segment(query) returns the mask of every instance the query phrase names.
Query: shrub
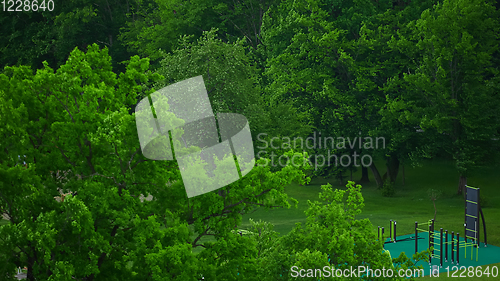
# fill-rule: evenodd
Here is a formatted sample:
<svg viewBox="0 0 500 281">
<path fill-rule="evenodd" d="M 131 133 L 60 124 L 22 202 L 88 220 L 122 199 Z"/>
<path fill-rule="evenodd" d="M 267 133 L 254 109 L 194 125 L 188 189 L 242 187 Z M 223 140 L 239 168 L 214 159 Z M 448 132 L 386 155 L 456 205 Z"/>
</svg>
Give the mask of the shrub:
<svg viewBox="0 0 500 281">
<path fill-rule="evenodd" d="M 396 194 L 395 193 L 394 183 L 387 179 L 384 183 L 382 188 L 381 191 L 383 196 L 386 197 L 392 197 Z"/>
</svg>

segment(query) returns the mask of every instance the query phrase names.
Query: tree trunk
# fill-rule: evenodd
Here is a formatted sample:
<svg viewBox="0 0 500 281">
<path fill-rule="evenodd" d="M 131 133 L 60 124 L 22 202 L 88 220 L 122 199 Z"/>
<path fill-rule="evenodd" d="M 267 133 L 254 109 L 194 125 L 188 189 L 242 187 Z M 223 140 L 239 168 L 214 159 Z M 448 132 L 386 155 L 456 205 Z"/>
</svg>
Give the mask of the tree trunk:
<svg viewBox="0 0 500 281">
<path fill-rule="evenodd" d="M 464 198 L 464 200 L 466 195 L 465 192 L 465 187 L 467 183 L 467 177 L 462 175 L 461 174 L 459 178 L 458 191 L 457 193 L 458 195 L 463 194 Z"/>
<path fill-rule="evenodd" d="M 361 183 L 369 183 L 368 171 L 367 167 L 362 166 L 361 169 L 362 173 L 361 178 L 359 181 Z"/>
<path fill-rule="evenodd" d="M 383 186 L 383 182 L 379 172 L 374 163 L 372 162 L 373 163 L 369 166 L 371 170 L 374 177 L 375 181 L 377 185 L 377 187 L 381 188 Z"/>
<path fill-rule="evenodd" d="M 404 187 L 405 183 L 405 171 L 404 164 L 402 164 L 402 184 Z"/>
<path fill-rule="evenodd" d="M 34 281 L 35 279 L 33 268 L 34 263 L 35 265 L 36 257 L 35 247 L 31 245 L 33 244 L 30 242 L 28 242 L 28 246 L 31 251 L 30 256 L 28 256 L 27 273 L 27 280 Z"/>
<path fill-rule="evenodd" d="M 391 183 L 394 183 L 396 180 L 399 170 L 399 166 L 400 162 L 396 155 L 391 155 L 387 160 L 386 164 L 387 168 L 387 175 Z"/>
</svg>

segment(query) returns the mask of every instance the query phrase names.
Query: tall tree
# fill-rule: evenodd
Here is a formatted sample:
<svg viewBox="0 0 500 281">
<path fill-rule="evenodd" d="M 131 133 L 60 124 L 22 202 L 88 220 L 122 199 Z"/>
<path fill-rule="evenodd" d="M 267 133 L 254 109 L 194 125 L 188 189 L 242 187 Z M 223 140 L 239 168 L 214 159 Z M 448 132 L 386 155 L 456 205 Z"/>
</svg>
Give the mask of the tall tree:
<svg viewBox="0 0 500 281">
<path fill-rule="evenodd" d="M 418 54 L 403 51 L 393 43 L 398 39 L 414 31 L 407 27 L 408 23 L 419 18 L 421 12 L 432 5 L 433 0 L 408 4 L 402 9 L 390 9 L 373 17 L 371 22 L 365 22 L 361 29 L 359 37 L 355 44 L 356 48 L 357 86 L 360 97 L 357 101 L 363 104 L 363 110 L 358 113 L 367 119 L 368 134 L 373 138 L 382 137 L 386 140 L 384 147 L 380 147 L 374 152 L 374 157 L 380 157 L 386 161 L 387 172 L 381 176 L 375 164 L 370 166 L 378 186 L 381 186 L 385 178 L 394 183 L 398 175 L 400 162 L 405 162 L 409 164 L 416 164 L 422 156 L 422 147 L 429 143 L 423 139 L 431 134 L 421 134 L 415 120 L 408 120 L 408 113 L 402 110 L 399 103 L 392 102 L 399 99 L 405 89 L 396 82 L 410 69 L 414 70 L 419 60 Z"/>
<path fill-rule="evenodd" d="M 258 140 L 259 134 L 272 138 L 281 136 L 292 138 L 296 136 L 306 136 L 311 130 L 307 114 L 298 112 L 291 103 L 270 103 L 268 98 L 262 95 L 263 91 L 256 67 L 255 62 L 248 54 L 248 46 L 244 44 L 244 38 L 233 43 L 226 43 L 217 37 L 217 30 L 213 29 L 204 33 L 202 37 L 195 39 L 191 36 L 186 36 L 180 39 L 179 46 L 171 53 L 165 55 L 156 71 L 165 78 L 155 85 L 155 89 L 196 76 L 202 75 L 206 86 L 208 95 L 215 114 L 222 112 L 229 112 L 242 114 L 246 116 L 252 129 L 252 134 L 258 153 L 260 144 Z M 286 149 L 280 152 L 289 151 Z"/>
<path fill-rule="evenodd" d="M 225 0 L 191 0 L 187 1 L 171 0 L 154 0 L 157 9 L 147 10 L 139 17 L 129 22 L 123 29 L 120 37 L 131 49 L 135 50 L 141 55 L 149 57 L 156 62 L 162 59 L 162 51 L 168 53 L 176 49 L 179 37 L 186 35 L 193 35 L 197 39 L 202 36 L 204 31 L 208 31 L 214 28 L 219 30 L 218 37 L 228 43 L 232 43 L 241 38 L 245 38 L 245 43 L 255 49 L 261 42 L 261 28 L 263 15 L 268 9 L 278 3 L 278 1 L 252 0 L 233 1 Z"/>
<path fill-rule="evenodd" d="M 34 69 L 41 68 L 46 60 L 52 68 L 56 68 L 66 61 L 70 52 L 76 47 L 83 51 L 89 44 L 96 43 L 102 47 L 107 46 L 113 59 L 113 69 L 118 72 L 126 69 L 119 63 L 128 59 L 133 53 L 129 52 L 118 38 L 120 30 L 129 19 L 133 20 L 137 14 L 148 7 L 148 1 L 131 1 L 101 0 L 97 1 L 80 0 L 76 1 L 50 1 L 54 6 L 49 6 L 48 1 L 44 1 L 46 8 L 30 12 L 15 12 L 1 11 L 0 24 L 0 35 L 3 39 L 0 43 L 0 49 L 3 54 L 0 58 L 0 67 L 10 66 L 18 64 L 29 65 Z M 40 6 L 42 1 L 38 1 Z"/>
<path fill-rule="evenodd" d="M 240 275 L 256 281 L 255 256 L 257 252 L 253 242 L 231 231 L 241 222 L 241 216 L 260 207 L 269 208 L 289 207 L 297 202 L 285 194 L 285 187 L 293 180 L 303 182 L 305 166 L 300 154 L 288 153 L 289 158 L 295 155 L 300 166 L 290 165 L 272 173 L 262 158 L 250 173 L 241 180 L 219 190 L 188 199 L 177 164 L 173 161 L 151 161 L 141 154 L 135 119 L 128 111 L 135 103 L 138 95 L 150 80 L 157 81 L 162 77 L 149 71 L 148 59 L 132 57 L 126 66 L 127 71 L 118 76 L 112 72 L 111 61 L 106 49 L 102 50 L 93 43 L 85 54 L 75 48 L 65 64 L 55 71 L 46 65 L 34 74 L 29 67 L 6 67 L 0 77 L 1 118 L 7 125 L 1 129 L 2 158 L 0 164 L 0 213 L 6 213 L 10 220 L 7 225 L 0 226 L 0 235 L 4 238 L 0 242 L 0 277 L 12 278 L 16 266 L 28 266 L 27 280 L 142 280 L 146 279 L 195 280 L 225 275 L 230 281 Z M 58 181 L 51 171 L 66 171 L 65 179 Z M 26 155 L 27 169 L 18 164 L 18 155 Z M 70 193 L 62 202 L 53 199 L 59 192 Z M 152 195 L 153 201 L 142 200 L 142 195 Z M 193 252 L 193 248 L 204 248 L 197 256 Z M 206 242 L 204 237 L 214 237 L 216 241 Z M 174 118 L 171 122 L 184 122 Z M 191 171 L 192 176 L 200 171 Z"/>
<path fill-rule="evenodd" d="M 499 24 L 496 11 L 489 1 L 444 1 L 425 11 L 419 19 L 411 25 L 414 30 L 412 37 L 400 40 L 400 46 L 406 45 L 406 52 L 421 52 L 421 57 L 418 66 L 413 72 L 405 73 L 406 93 L 399 101 L 393 101 L 394 105 L 402 100 L 406 105 L 407 111 L 423 130 L 437 130 L 442 136 L 443 149 L 455 159 L 459 175 L 458 194 L 464 193 L 464 189 L 470 169 L 486 162 L 490 163 L 499 160 L 495 155 L 498 150 L 498 116 L 500 101 L 498 94 L 498 66 L 493 63 L 494 55 L 498 54 L 499 36 Z"/>
<path fill-rule="evenodd" d="M 301 111 L 310 113 L 313 117 L 313 123 L 316 129 L 323 133 L 323 138 L 332 137 L 337 141 L 337 137 L 349 138 L 351 142 L 356 138 L 355 145 L 347 151 L 348 143 L 342 148 L 324 147 L 315 151 L 322 155 L 336 154 L 339 158 L 345 151 L 353 158 L 361 154 L 369 156 L 380 155 L 387 158 L 387 167 L 390 180 L 394 182 L 399 165 L 394 148 L 379 147 L 377 153 L 370 145 L 365 137 L 384 137 L 391 143 L 392 133 L 380 127 L 381 117 L 379 111 L 386 105 L 386 93 L 381 89 L 390 77 L 401 72 L 402 62 L 396 62 L 392 54 L 388 53 L 387 43 L 402 23 L 406 19 L 393 9 L 377 16 L 376 11 L 385 5 L 375 7 L 372 3 L 358 2 L 347 10 L 358 15 L 349 23 L 341 15 L 333 16 L 335 9 L 327 5 L 322 1 L 293 1 L 269 10 L 265 17 L 263 29 L 263 45 L 268 58 L 268 67 L 265 72 L 266 78 L 269 83 L 268 90 L 270 97 L 279 100 L 292 100 Z M 368 162 L 378 185 L 382 186 L 382 179 L 375 164 Z M 327 168 L 326 173 L 342 175 L 343 169 L 338 165 Z M 368 34 L 366 26 L 376 26 L 383 23 L 384 28 Z M 357 17 L 364 20 L 364 30 L 356 21 Z M 357 141 L 360 137 L 366 142 L 360 146 Z M 367 180 L 367 169 L 363 167 L 362 172 Z M 335 6 L 344 4 L 335 2 Z M 362 8 L 363 4 L 370 5 Z M 388 20 L 381 19 L 389 16 Z"/>
<path fill-rule="evenodd" d="M 334 279 L 349 280 L 354 278 L 358 280 L 374 280 L 373 276 L 345 276 L 325 275 L 337 270 L 344 270 L 368 265 L 372 268 L 383 268 L 395 270 L 410 268 L 414 270 L 416 261 L 429 259 L 425 252 L 415 254 L 412 261 L 402 253 L 400 257 L 393 259 L 383 250 L 383 242 L 376 239 L 376 235 L 369 220 L 357 218 L 364 206 L 364 200 L 361 194 L 361 186 L 349 181 L 345 190 L 332 189 L 330 184 L 323 185 L 319 197 L 321 201 L 308 202 L 309 206 L 305 212 L 307 216 L 307 222 L 303 224 L 298 223 L 291 232 L 278 238 L 270 239 L 275 246 L 270 248 L 261 255 L 259 261 L 259 271 L 264 280 L 293 280 L 297 279 L 312 280 L 329 280 Z M 311 271 L 302 272 L 302 278 L 295 278 L 301 269 L 312 269 L 314 268 L 322 269 L 322 275 L 314 277 Z M 379 280 L 403 280 L 395 276 L 389 278 L 384 276 Z M 268 237 L 271 236 L 269 229 L 265 229 Z M 327 270 L 323 270 L 326 265 Z"/>
</svg>

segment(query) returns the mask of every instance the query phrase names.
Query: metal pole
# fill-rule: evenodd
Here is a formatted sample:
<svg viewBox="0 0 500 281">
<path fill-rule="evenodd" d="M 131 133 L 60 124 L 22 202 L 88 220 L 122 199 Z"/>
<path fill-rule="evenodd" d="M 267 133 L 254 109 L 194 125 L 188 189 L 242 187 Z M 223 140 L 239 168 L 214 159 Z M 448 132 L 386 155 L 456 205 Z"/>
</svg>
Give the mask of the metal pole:
<svg viewBox="0 0 500 281">
<path fill-rule="evenodd" d="M 476 227 L 476 241 L 477 247 L 479 247 L 480 239 L 480 232 L 479 219 L 481 207 L 479 197 L 480 199 L 480 190 L 478 187 L 477 192 L 477 205 L 478 211 L 477 209 Z"/>
<path fill-rule="evenodd" d="M 479 245 L 476 249 L 476 263 L 478 260 L 478 255 Z"/>
<path fill-rule="evenodd" d="M 432 235 L 431 233 L 432 245 L 433 248 L 432 253 L 433 258 L 434 256 L 434 247 L 435 249 L 434 244 L 435 246 L 434 241 L 434 229 L 435 231 L 434 219 L 432 219 Z"/>
<path fill-rule="evenodd" d="M 479 217 L 475 219 L 475 223 L 477 231 L 476 234 L 476 240 L 475 238 L 476 242 L 475 240 L 476 247 L 479 247 L 479 228 L 480 230 L 479 225 Z"/>
<path fill-rule="evenodd" d="M 457 239 L 456 250 L 457 254 L 456 256 L 457 266 L 459 263 L 459 233 L 457 233 Z"/>
<path fill-rule="evenodd" d="M 445 239 L 445 262 L 448 262 L 448 230 L 445 230 L 445 236 L 446 234 Z"/>
<path fill-rule="evenodd" d="M 396 231 L 396 221 L 392 222 L 394 223 L 394 243 L 396 243 L 396 238 L 397 240 L 396 236 L 397 238 Z"/>
<path fill-rule="evenodd" d="M 464 240 L 466 244 L 467 242 L 467 226 L 465 222 L 464 224 Z"/>
<path fill-rule="evenodd" d="M 389 239 L 390 238 L 389 240 L 391 243 L 393 238 L 392 234 L 393 236 L 392 229 L 392 220 L 390 220 L 390 235 Z"/>
<path fill-rule="evenodd" d="M 455 235 L 453 230 L 452 232 L 452 236 L 451 237 L 452 241 L 451 250 L 451 260 L 453 264 L 454 262 L 454 256 L 455 246 L 454 248 L 455 242 L 455 237 L 454 239 Z"/>
<path fill-rule="evenodd" d="M 432 230 L 431 234 L 432 244 L 433 249 L 432 252 L 433 257 L 434 257 L 435 243 L 435 234 L 434 232 L 435 228 L 434 219 L 432 219 Z"/>
<path fill-rule="evenodd" d="M 479 210 L 481 217 L 483 226 L 484 238 L 484 247 L 487 247 L 487 239 L 486 228 L 484 216 L 482 210 L 482 209 L 479 205 Z"/>
<path fill-rule="evenodd" d="M 477 218 L 476 221 L 476 227 L 478 230 L 476 240 L 476 261 L 478 261 L 478 256 L 479 242 L 480 244 L 479 237 L 480 239 L 479 234 L 479 218 Z M 472 258 L 472 253 L 471 256 Z"/>
<path fill-rule="evenodd" d="M 440 228 L 440 267 L 442 267 L 443 263 L 443 228 Z"/>
<path fill-rule="evenodd" d="M 418 222 L 415 222 L 415 253 L 419 252 L 418 251 L 418 228 L 417 230 L 418 226 Z"/>
<path fill-rule="evenodd" d="M 432 230 L 432 224 L 429 224 L 428 228 L 429 238 L 429 244 L 428 248 L 430 249 L 432 247 L 431 240 L 432 242 L 431 238 L 432 234 L 431 236 Z M 432 256 L 433 252 L 432 250 L 429 254 L 429 264 L 431 264 Z"/>
</svg>

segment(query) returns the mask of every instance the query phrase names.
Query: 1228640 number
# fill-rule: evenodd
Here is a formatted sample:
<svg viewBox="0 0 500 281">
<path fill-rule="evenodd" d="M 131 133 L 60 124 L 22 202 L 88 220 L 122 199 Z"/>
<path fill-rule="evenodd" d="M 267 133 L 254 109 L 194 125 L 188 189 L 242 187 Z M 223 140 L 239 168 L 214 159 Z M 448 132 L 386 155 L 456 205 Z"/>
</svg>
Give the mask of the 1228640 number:
<svg viewBox="0 0 500 281">
<path fill-rule="evenodd" d="M 25 1 L 19 0 L 4 0 L 0 3 L 2 3 L 2 7 L 3 11 L 14 12 L 28 12 L 33 11 L 33 12 L 49 10 L 47 11 L 53 11 L 55 5 L 53 0 L 47 0 L 49 1 L 43 0 L 39 1 L 35 0 L 23 0 Z"/>
<path fill-rule="evenodd" d="M 469 266 L 470 267 L 461 266 L 460 268 L 457 266 L 452 266 L 450 269 L 449 265 L 446 269 L 447 273 L 447 277 L 450 277 L 450 270 L 455 272 L 451 273 L 451 277 L 466 277 L 470 278 L 475 277 L 479 277 L 483 276 L 490 277 L 490 276 L 495 278 L 498 277 L 499 271 L 497 266 L 492 266 L 490 272 L 490 266 L 487 266 L 484 268 L 480 266 L 475 267 Z"/>
</svg>

